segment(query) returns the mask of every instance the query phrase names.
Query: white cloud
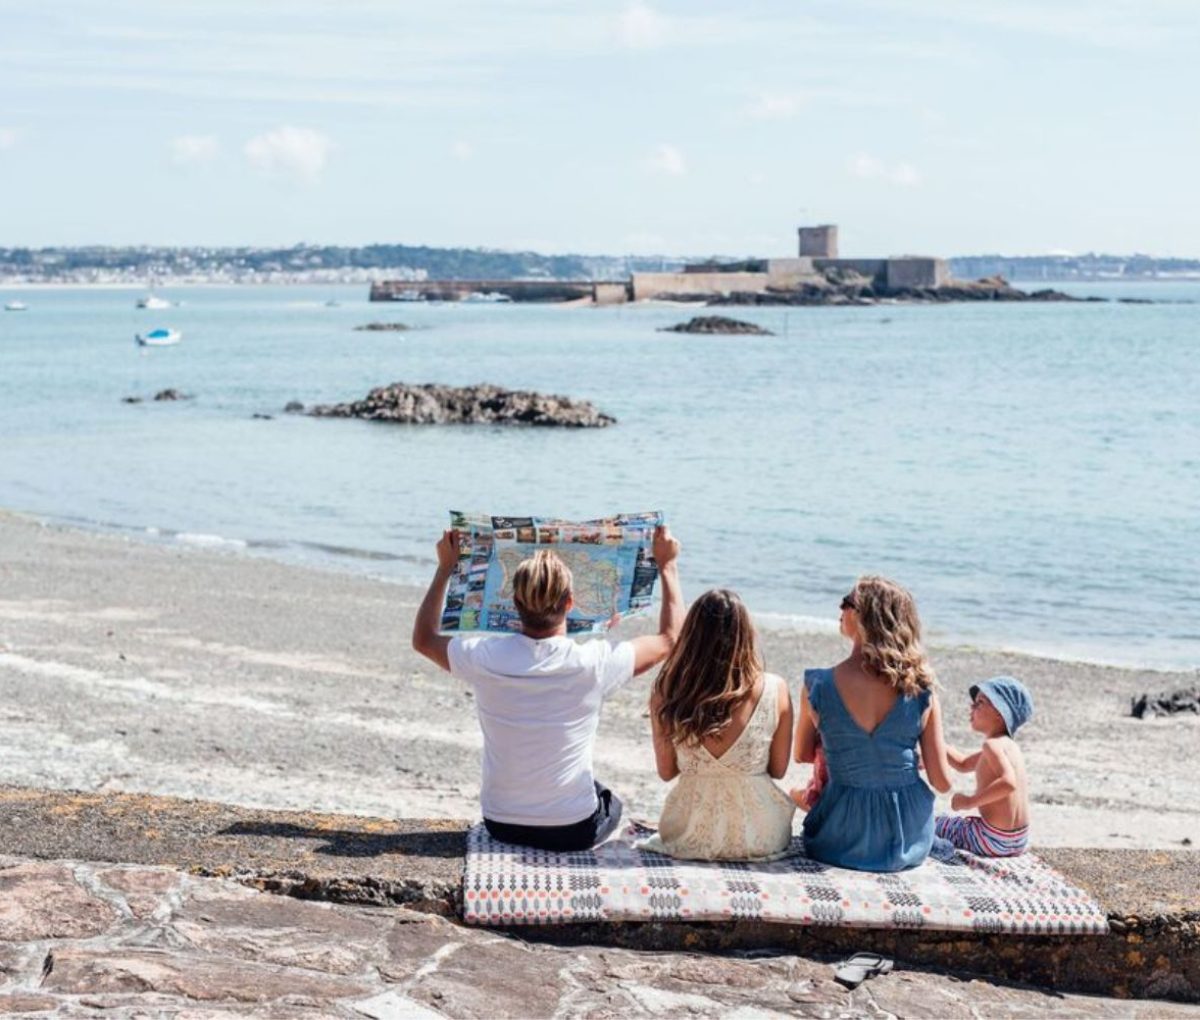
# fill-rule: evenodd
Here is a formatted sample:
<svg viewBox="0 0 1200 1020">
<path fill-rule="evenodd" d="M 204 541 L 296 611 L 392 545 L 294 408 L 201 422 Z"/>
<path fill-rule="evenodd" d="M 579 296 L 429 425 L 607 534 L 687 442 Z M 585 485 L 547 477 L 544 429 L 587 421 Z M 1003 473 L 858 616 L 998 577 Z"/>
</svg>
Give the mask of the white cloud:
<svg viewBox="0 0 1200 1020">
<path fill-rule="evenodd" d="M 646 161 L 646 166 L 653 172 L 668 176 L 683 176 L 687 171 L 686 161 L 681 150 L 671 144 L 660 143 Z"/>
<path fill-rule="evenodd" d="M 617 36 L 621 43 L 631 48 L 644 49 L 652 48 L 662 45 L 668 36 L 669 22 L 667 18 L 639 0 L 633 0 L 618 17 L 617 26 Z"/>
<path fill-rule="evenodd" d="M 219 150 L 219 142 L 215 136 L 207 135 L 184 135 L 172 139 L 169 144 L 171 160 L 177 166 L 197 165 L 210 162 L 217 157 Z"/>
<path fill-rule="evenodd" d="M 463 140 L 458 140 L 451 145 L 451 152 L 454 157 L 459 160 L 465 161 L 474 157 L 475 153 L 475 148 L 470 142 Z"/>
<path fill-rule="evenodd" d="M 914 187 L 922 181 L 919 172 L 913 165 L 907 162 L 899 162 L 895 164 L 889 164 L 871 155 L 859 154 L 849 161 L 848 170 L 855 177 L 865 180 L 881 180 L 905 187 Z"/>
<path fill-rule="evenodd" d="M 750 118 L 760 120 L 783 120 L 795 117 L 808 102 L 808 97 L 800 94 L 762 93 L 746 107 L 746 113 Z"/>
<path fill-rule="evenodd" d="M 289 126 L 281 126 L 248 140 L 244 147 L 244 154 L 251 166 L 266 174 L 287 176 L 309 183 L 317 181 L 324 169 L 333 144 L 329 137 L 316 130 Z"/>
<path fill-rule="evenodd" d="M 4 127 L 0 127 L 0 151 L 11 149 L 16 145 L 18 138 L 18 133 L 15 129 Z"/>
</svg>

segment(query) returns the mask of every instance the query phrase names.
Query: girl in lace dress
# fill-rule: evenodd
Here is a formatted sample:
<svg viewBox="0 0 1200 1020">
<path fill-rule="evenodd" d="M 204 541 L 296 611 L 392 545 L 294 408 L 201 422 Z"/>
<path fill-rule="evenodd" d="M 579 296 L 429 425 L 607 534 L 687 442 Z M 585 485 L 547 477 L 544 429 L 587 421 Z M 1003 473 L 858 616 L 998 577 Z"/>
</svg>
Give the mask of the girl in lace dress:
<svg viewBox="0 0 1200 1020">
<path fill-rule="evenodd" d="M 789 846 L 795 804 L 772 780 L 782 778 L 788 766 L 791 741 L 792 705 L 785 681 L 764 671 L 750 614 L 736 593 L 719 589 L 705 593 L 691 605 L 679 638 L 656 682 L 651 697 L 650 712 L 657 769 L 664 782 L 678 778 L 666 799 L 657 834 L 642 843 L 643 848 L 682 858 L 714 860 L 760 860 L 780 856 Z"/>
</svg>

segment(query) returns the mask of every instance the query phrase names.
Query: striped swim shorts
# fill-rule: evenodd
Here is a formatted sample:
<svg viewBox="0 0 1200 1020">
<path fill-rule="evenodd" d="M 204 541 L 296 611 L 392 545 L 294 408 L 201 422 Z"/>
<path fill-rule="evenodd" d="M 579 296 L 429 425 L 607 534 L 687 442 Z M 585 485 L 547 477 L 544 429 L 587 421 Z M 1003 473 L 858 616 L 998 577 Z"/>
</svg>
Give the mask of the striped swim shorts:
<svg viewBox="0 0 1200 1020">
<path fill-rule="evenodd" d="M 1028 825 L 1016 830 L 1005 830 L 992 826 L 979 816 L 938 815 L 935 822 L 935 835 L 946 840 L 955 847 L 983 857 L 1004 857 L 1021 855 L 1028 847 Z"/>
</svg>

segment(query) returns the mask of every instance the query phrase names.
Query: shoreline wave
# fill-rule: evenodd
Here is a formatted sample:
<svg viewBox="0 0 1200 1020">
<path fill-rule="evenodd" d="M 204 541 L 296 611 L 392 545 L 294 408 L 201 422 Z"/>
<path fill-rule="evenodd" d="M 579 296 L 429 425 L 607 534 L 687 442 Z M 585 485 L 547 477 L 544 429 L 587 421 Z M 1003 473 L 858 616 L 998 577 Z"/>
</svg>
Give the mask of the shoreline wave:
<svg viewBox="0 0 1200 1020">
<path fill-rule="evenodd" d="M 425 565 L 432 568 L 432 559 L 329 543 L 301 540 L 245 539 L 215 534 L 90 520 L 76 516 L 39 513 L 2 508 L 0 513 L 85 532 L 124 535 L 133 539 L 159 545 L 180 545 L 197 551 L 256 556 L 301 569 L 351 574 L 388 584 L 423 590 Z M 932 651 L 974 649 L 987 653 L 1016 655 L 1048 661 L 1161 674 L 1200 675 L 1200 668 L 1182 661 L 1172 662 L 1121 657 L 1068 642 L 1055 642 L 1052 648 L 1037 639 L 988 638 L 980 635 L 941 632 L 932 634 L 927 643 Z M 752 615 L 761 628 L 773 633 L 788 632 L 834 636 L 838 630 L 836 620 L 804 614 L 756 609 L 751 601 Z M 403 564 L 414 569 L 401 573 L 386 574 L 367 568 L 367 564 Z"/>
</svg>

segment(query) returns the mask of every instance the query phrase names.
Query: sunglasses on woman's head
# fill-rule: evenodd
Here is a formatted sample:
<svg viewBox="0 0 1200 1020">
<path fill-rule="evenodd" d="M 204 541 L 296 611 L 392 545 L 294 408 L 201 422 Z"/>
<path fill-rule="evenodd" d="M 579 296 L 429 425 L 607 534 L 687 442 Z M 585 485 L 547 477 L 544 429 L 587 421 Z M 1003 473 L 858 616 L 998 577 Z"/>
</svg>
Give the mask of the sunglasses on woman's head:
<svg viewBox="0 0 1200 1020">
<path fill-rule="evenodd" d="M 845 595 L 841 601 L 840 605 L 840 609 L 844 611 L 848 609 L 853 610 L 857 609 L 854 599 L 852 595 Z"/>
</svg>

